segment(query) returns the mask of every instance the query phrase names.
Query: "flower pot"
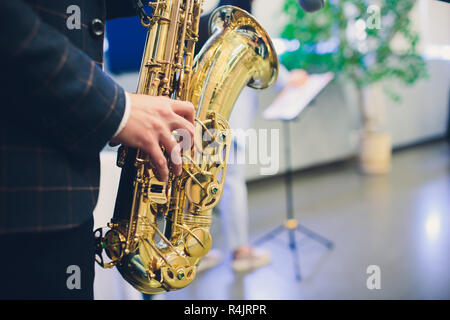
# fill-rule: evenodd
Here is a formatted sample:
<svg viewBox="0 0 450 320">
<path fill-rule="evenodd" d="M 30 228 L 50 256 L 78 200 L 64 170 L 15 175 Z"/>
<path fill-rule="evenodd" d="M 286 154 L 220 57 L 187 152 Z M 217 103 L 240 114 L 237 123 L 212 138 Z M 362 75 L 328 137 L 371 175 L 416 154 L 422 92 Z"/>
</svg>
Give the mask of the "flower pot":
<svg viewBox="0 0 450 320">
<path fill-rule="evenodd" d="M 362 122 L 362 131 L 359 142 L 359 148 L 358 152 L 359 166 L 361 171 L 366 174 L 385 174 L 391 171 L 391 166 L 392 140 L 390 134 L 386 130 L 385 100 L 383 90 L 380 84 L 376 83 L 358 90 L 359 104 L 361 112 Z"/>
<path fill-rule="evenodd" d="M 390 134 L 386 133 L 368 132 L 364 132 L 361 137 L 360 140 L 358 157 L 360 170 L 366 174 L 385 174 L 390 172 L 391 168 L 391 160 L 392 146 Z"/>
</svg>

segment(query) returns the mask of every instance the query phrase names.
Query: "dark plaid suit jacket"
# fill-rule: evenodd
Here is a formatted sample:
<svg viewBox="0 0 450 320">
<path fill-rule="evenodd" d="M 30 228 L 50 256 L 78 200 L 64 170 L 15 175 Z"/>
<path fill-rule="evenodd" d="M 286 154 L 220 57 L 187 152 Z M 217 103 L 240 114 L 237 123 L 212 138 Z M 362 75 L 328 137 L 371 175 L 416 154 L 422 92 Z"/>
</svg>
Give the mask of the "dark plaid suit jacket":
<svg viewBox="0 0 450 320">
<path fill-rule="evenodd" d="M 97 199 L 99 188 L 99 152 L 116 131 L 123 116 L 125 101 L 124 90 L 101 70 L 102 65 L 104 22 L 108 19 L 135 14 L 131 0 L 0 0 L 0 66 L 2 82 L 0 89 L 0 233 L 52 230 L 76 226 L 91 218 Z M 67 28 L 68 8 L 71 4 L 80 7 L 81 29 Z"/>
</svg>

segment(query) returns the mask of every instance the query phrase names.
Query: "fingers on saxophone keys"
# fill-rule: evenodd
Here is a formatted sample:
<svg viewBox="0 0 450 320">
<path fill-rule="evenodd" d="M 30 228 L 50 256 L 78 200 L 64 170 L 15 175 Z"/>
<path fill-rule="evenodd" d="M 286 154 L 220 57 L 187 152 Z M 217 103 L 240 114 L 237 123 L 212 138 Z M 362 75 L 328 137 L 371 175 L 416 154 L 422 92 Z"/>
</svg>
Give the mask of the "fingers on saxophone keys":
<svg viewBox="0 0 450 320">
<path fill-rule="evenodd" d="M 162 150 L 158 141 L 148 141 L 148 143 L 145 143 L 142 147 L 143 150 L 150 155 L 155 171 L 156 178 L 161 181 L 166 182 L 168 181 L 168 169 L 167 162 Z"/>
<path fill-rule="evenodd" d="M 195 109 L 192 103 L 191 102 L 175 100 L 172 100 L 172 109 L 175 113 L 184 118 L 193 124 L 194 122 L 195 113 Z"/>
<path fill-rule="evenodd" d="M 171 121 L 170 126 L 171 131 L 176 131 L 178 136 L 182 137 L 183 145 L 184 148 L 192 146 L 194 134 L 194 125 L 186 119 L 179 116 L 177 116 Z"/>
<path fill-rule="evenodd" d="M 169 157 L 172 167 L 174 174 L 178 176 L 181 175 L 182 169 L 181 147 L 174 138 L 171 134 L 166 134 L 161 137 L 161 141 L 160 142 L 162 146 L 164 146 L 166 153 Z"/>
</svg>

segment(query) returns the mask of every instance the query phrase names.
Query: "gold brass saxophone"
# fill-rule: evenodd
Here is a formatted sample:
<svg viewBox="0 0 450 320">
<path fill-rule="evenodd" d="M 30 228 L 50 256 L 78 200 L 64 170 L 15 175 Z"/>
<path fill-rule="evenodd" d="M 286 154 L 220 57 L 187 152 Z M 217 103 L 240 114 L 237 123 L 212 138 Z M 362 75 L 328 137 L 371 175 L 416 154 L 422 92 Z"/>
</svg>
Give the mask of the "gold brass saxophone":
<svg viewBox="0 0 450 320">
<path fill-rule="evenodd" d="M 122 170 L 113 218 L 108 225 L 110 229 L 104 234 L 101 228 L 95 231 L 97 247 L 96 261 L 105 268 L 116 266 L 123 277 L 138 290 L 144 293 L 154 294 L 183 288 L 192 282 L 196 274 L 196 266 L 211 247 L 212 241 L 209 230 L 212 210 L 218 203 L 222 194 L 231 143 L 231 136 L 227 120 L 241 91 L 246 85 L 259 89 L 266 88 L 275 82 L 278 71 L 278 61 L 269 36 L 254 18 L 244 10 L 231 6 L 224 6 L 216 9 L 210 17 L 210 38 L 194 60 L 194 48 L 198 37 L 202 0 L 161 0 L 148 5 L 153 6 L 153 17 L 140 21 L 149 28 L 139 79 L 137 93 L 191 101 L 196 108 L 195 130 L 193 147 L 183 151 L 182 174 L 177 177 L 169 170 L 169 182 L 161 182 L 155 177 L 150 157 L 141 150 L 121 147 L 117 161 Z M 102 253 L 103 249 L 111 261 L 105 263 Z"/>
</svg>

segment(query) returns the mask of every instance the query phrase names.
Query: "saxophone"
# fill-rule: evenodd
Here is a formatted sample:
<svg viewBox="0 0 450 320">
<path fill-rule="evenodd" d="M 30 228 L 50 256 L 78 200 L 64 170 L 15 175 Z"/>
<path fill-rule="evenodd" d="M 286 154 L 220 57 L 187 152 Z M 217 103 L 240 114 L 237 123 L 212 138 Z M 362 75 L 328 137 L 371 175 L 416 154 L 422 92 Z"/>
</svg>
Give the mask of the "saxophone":
<svg viewBox="0 0 450 320">
<path fill-rule="evenodd" d="M 192 282 L 196 274 L 196 266 L 211 247 L 212 239 L 209 230 L 212 218 L 212 208 L 218 204 L 222 194 L 231 142 L 231 136 L 227 120 L 241 91 L 246 85 L 258 89 L 267 88 L 275 82 L 278 71 L 278 60 L 268 34 L 248 12 L 233 6 L 223 6 L 216 9 L 211 16 L 209 23 L 211 36 L 194 60 L 194 50 L 198 35 L 202 0 L 161 0 L 148 4 L 153 7 L 153 16 L 141 19 L 141 23 L 149 29 L 139 77 L 137 93 L 190 101 L 196 107 L 194 145 L 183 152 L 182 174 L 177 177 L 169 170 L 169 182 L 161 182 L 155 177 L 150 157 L 141 150 L 121 146 L 119 150 L 117 164 L 122 170 L 113 217 L 105 234 L 102 227 L 94 231 L 96 241 L 96 261 L 104 268 L 116 267 L 126 281 L 143 293 L 154 294 L 183 288 Z M 103 258 L 103 250 L 109 258 L 108 263 Z"/>
</svg>

